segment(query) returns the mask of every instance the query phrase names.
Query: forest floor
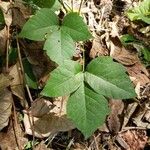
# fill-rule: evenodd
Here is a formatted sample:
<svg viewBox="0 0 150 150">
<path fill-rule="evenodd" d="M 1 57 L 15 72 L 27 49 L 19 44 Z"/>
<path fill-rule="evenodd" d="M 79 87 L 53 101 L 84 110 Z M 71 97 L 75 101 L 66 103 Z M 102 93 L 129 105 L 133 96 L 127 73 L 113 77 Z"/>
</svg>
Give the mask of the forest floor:
<svg viewBox="0 0 150 150">
<path fill-rule="evenodd" d="M 132 21 L 128 18 L 127 14 L 128 8 L 133 8 L 139 5 L 139 0 L 84 0 L 81 9 L 81 14 L 89 28 L 94 38 L 84 43 L 76 43 L 76 50 L 77 52 L 73 59 L 78 60 L 82 59 L 82 54 L 79 45 L 84 44 L 86 51 L 86 55 L 89 61 L 99 56 L 111 56 L 114 61 L 122 64 L 125 68 L 134 86 L 137 97 L 133 99 L 123 100 L 109 99 L 109 105 L 111 112 L 107 117 L 104 125 L 98 128 L 92 136 L 86 140 L 80 131 L 73 126 L 66 118 L 66 105 L 67 97 L 63 97 L 53 98 L 46 98 L 40 96 L 41 87 L 45 85 L 51 71 L 56 68 L 56 64 L 49 59 L 43 50 L 43 42 L 37 42 L 15 37 L 21 30 L 23 26 L 32 14 L 36 8 L 27 1 L 17 0 L 11 1 L 0 1 L 0 8 L 4 18 L 0 14 L 0 150 L 33 150 L 120 150 L 146 150 L 150 149 L 150 67 L 150 24 L 144 22 L 140 20 Z M 75 12 L 80 8 L 80 0 L 63 0 L 64 4 L 73 8 Z M 29 72 L 28 76 L 34 76 L 40 88 L 36 89 L 34 83 L 30 81 L 26 82 L 24 78 L 27 69 Z M 60 17 L 65 11 L 62 7 L 61 11 L 57 11 Z M 22 67 L 20 62 L 23 62 L 24 71 L 21 72 Z M 39 122 L 34 125 L 34 121 Z M 150 5 L 149 7 L 149 15 L 150 13 Z"/>
</svg>

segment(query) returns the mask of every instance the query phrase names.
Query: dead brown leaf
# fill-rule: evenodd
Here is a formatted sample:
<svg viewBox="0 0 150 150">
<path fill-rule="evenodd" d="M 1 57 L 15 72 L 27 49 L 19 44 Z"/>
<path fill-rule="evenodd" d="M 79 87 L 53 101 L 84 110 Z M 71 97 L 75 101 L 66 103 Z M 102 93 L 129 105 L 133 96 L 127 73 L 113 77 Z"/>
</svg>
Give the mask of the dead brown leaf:
<svg viewBox="0 0 150 150">
<path fill-rule="evenodd" d="M 136 86 L 138 84 L 139 82 L 141 86 L 143 86 L 149 83 L 150 83 L 149 74 L 145 67 L 143 67 L 145 66 L 141 64 L 139 60 L 137 63 L 136 63 L 132 66 L 130 66 L 126 67 L 129 74 L 129 76 L 134 77 L 132 81 Z"/>
<path fill-rule="evenodd" d="M 109 102 L 110 108 L 111 108 L 111 112 L 107 119 L 107 124 L 109 131 L 113 134 L 117 134 L 120 130 L 122 126 L 123 121 L 123 117 L 121 117 L 121 115 L 123 111 L 124 107 L 124 103 L 120 100 L 115 100 L 111 99 Z"/>
<path fill-rule="evenodd" d="M 6 88 L 5 87 L 2 91 L 1 89 L 0 96 L 0 130 L 1 130 L 8 125 L 10 114 L 11 116 L 11 112 L 13 99 L 11 92 Z"/>
<path fill-rule="evenodd" d="M 112 57 L 119 62 L 124 65 L 128 66 L 133 65 L 137 62 L 139 62 L 138 56 L 136 51 L 133 51 L 125 49 L 125 46 L 124 48 L 117 37 L 115 38 L 111 38 L 110 51 L 110 56 Z"/>
<path fill-rule="evenodd" d="M 92 44 L 93 44 L 91 49 L 90 52 L 90 56 L 91 58 L 95 58 L 97 56 L 101 56 L 105 55 L 103 56 L 108 55 L 108 49 L 107 51 L 106 47 L 103 46 L 101 41 L 100 37 L 96 36 L 98 37 L 94 37 L 96 38 L 94 39 Z"/>
<path fill-rule="evenodd" d="M 129 147 L 127 150 L 143 150 L 147 142 L 148 138 L 146 135 L 146 131 L 142 130 L 129 130 L 125 132 L 124 132 L 119 135 L 120 136 L 122 137 Z"/>
<path fill-rule="evenodd" d="M 5 54 L 6 47 L 7 39 L 7 33 L 6 26 L 4 29 L 0 31 L 0 54 L 3 55 Z"/>
<path fill-rule="evenodd" d="M 10 73 L 8 74 L 12 77 L 12 81 L 10 86 L 12 93 L 16 96 L 21 100 L 22 100 L 21 102 L 24 107 L 25 94 L 24 92 L 24 88 L 23 81 L 24 83 L 23 77 L 20 66 L 19 62 L 18 61 L 15 65 L 10 68 Z"/>
<path fill-rule="evenodd" d="M 0 132 L 0 149 L 3 150 L 18 150 L 18 146 L 17 139 L 16 139 L 17 137 L 20 145 L 20 148 L 24 149 L 25 144 L 27 143 L 28 139 L 24 137 L 24 133 L 21 128 L 19 123 L 17 126 L 17 127 L 13 124 L 15 123 L 11 121 L 13 120 L 11 119 L 8 129 L 4 131 Z"/>
<path fill-rule="evenodd" d="M 40 98 L 38 103 L 36 100 L 36 104 L 29 110 L 29 113 L 30 115 L 33 111 L 33 117 L 32 119 L 31 114 L 29 117 L 26 113 L 24 116 L 24 121 L 25 129 L 26 133 L 32 135 L 32 132 L 29 119 L 30 119 L 33 126 L 33 121 L 31 120 L 34 120 L 34 132 L 35 136 L 40 138 L 47 137 L 52 134 L 62 131 L 68 131 L 72 129 L 74 129 L 74 127 L 71 121 L 67 119 L 66 112 L 66 104 L 67 98 L 59 98 L 59 100 L 55 100 L 53 104 L 49 102 L 47 102 L 47 100 L 42 99 L 41 101 Z M 42 100 L 43 102 L 41 102 Z M 40 104 L 42 103 L 42 105 Z"/>
</svg>

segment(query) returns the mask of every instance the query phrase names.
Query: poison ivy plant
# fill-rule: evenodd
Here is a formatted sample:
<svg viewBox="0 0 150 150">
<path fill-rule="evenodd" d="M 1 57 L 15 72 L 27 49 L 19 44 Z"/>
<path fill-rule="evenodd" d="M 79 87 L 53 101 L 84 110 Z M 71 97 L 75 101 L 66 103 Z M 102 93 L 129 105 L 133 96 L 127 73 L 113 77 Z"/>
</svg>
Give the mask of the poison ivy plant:
<svg viewBox="0 0 150 150">
<path fill-rule="evenodd" d="M 52 97 L 64 96 L 70 94 L 67 107 L 67 111 L 68 117 L 72 119 L 79 130 L 81 130 L 85 137 L 89 137 L 100 125 L 102 125 L 106 116 L 109 112 L 107 101 L 105 97 L 114 98 L 120 98 L 124 99 L 131 98 L 136 96 L 135 92 L 130 80 L 126 74 L 123 66 L 117 63 L 113 62 L 112 58 L 108 57 L 98 57 L 91 62 L 83 73 L 81 65 L 76 62 L 72 61 L 66 61 L 60 66 L 51 73 L 51 77 L 48 81 L 45 87 L 41 93 L 42 95 Z"/>
<path fill-rule="evenodd" d="M 68 117 L 72 120 L 78 129 L 83 133 L 86 138 L 90 136 L 99 126 L 103 124 L 107 115 L 109 114 L 110 110 L 108 107 L 108 103 L 107 98 L 119 98 L 126 99 L 131 98 L 136 96 L 135 92 L 130 80 L 127 75 L 123 66 L 115 62 L 109 57 L 99 57 L 91 61 L 85 69 L 85 64 L 81 65 L 81 64 L 75 61 L 70 60 L 75 52 L 75 47 L 74 42 L 81 41 L 85 41 L 91 38 L 91 34 L 88 30 L 87 26 L 79 15 L 78 13 L 70 12 L 61 21 L 54 12 L 50 9 L 43 8 L 25 24 L 19 36 L 33 40 L 45 40 L 44 49 L 47 53 L 49 57 L 59 65 L 55 70 L 51 72 L 51 75 L 41 93 L 42 95 L 50 97 L 69 96 L 67 107 L 67 113 Z"/>
<path fill-rule="evenodd" d="M 144 0 L 141 2 L 139 2 L 139 5 L 135 7 L 128 10 L 127 14 L 130 20 L 133 21 L 137 20 L 141 20 L 147 23 L 148 24 L 150 24 L 150 0 Z"/>
<path fill-rule="evenodd" d="M 24 37 L 33 40 L 37 40 L 37 41 L 46 39 L 45 45 L 44 46 L 44 50 L 46 50 L 49 57 L 54 61 L 59 64 L 63 63 L 63 60 L 71 58 L 75 52 L 75 46 L 74 41 L 84 41 L 92 37 L 87 27 L 82 18 L 78 14 L 78 13 L 71 12 L 69 13 L 65 16 L 61 25 L 59 25 L 59 20 L 57 16 L 54 12 L 50 9 L 43 8 L 25 24 L 20 35 L 20 37 Z"/>
</svg>

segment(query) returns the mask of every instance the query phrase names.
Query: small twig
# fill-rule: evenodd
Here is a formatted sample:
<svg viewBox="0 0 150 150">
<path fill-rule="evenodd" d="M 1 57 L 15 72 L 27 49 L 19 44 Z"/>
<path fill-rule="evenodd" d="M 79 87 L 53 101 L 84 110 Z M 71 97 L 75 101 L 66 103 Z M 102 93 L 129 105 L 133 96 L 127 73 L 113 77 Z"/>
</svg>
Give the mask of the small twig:
<svg viewBox="0 0 150 150">
<path fill-rule="evenodd" d="M 18 43 L 18 38 L 16 38 L 17 44 L 18 57 L 21 69 L 23 76 L 25 86 L 27 90 L 27 91 L 31 104 L 33 101 L 31 94 L 31 93 L 28 86 L 26 81 L 24 69 L 23 65 L 22 60 L 20 49 L 19 42 Z"/>
<path fill-rule="evenodd" d="M 67 14 L 68 11 L 65 6 L 63 0 L 58 0 L 63 7 Z"/>
<path fill-rule="evenodd" d="M 19 130 L 18 124 L 17 121 L 16 109 L 15 106 L 14 101 L 12 102 L 13 108 L 13 112 L 15 125 L 14 128 L 13 126 L 15 135 L 17 145 L 19 150 L 22 150 L 21 144 L 19 139 L 20 137 L 19 135 L 19 138 L 17 134 L 20 133 Z"/>
<path fill-rule="evenodd" d="M 70 149 L 74 142 L 74 138 L 72 138 L 69 143 L 66 149 L 66 150 L 70 150 Z"/>
<path fill-rule="evenodd" d="M 51 134 L 44 142 L 45 144 L 48 140 L 47 147 L 49 147 L 49 146 L 53 140 L 57 135 L 59 133 L 51 133 Z M 52 136 L 52 134 L 53 134 L 53 135 Z"/>
<path fill-rule="evenodd" d="M 28 116 L 29 122 L 30 124 L 33 137 L 32 140 L 33 144 L 32 149 L 33 150 L 35 149 L 35 138 L 34 125 L 34 119 L 32 113 L 33 112 L 27 114 Z M 31 116 L 32 122 L 30 119 Z"/>
<path fill-rule="evenodd" d="M 29 97 L 31 104 L 33 101 L 31 94 L 31 93 L 28 86 L 26 81 L 24 69 L 23 65 L 22 60 L 20 49 L 18 38 L 16 38 L 17 44 L 18 57 L 21 69 L 23 76 L 25 86 Z M 34 143 L 35 141 L 34 126 L 34 119 L 32 115 L 32 111 L 30 115 L 30 113 L 28 113 L 28 117 L 32 132 L 33 138 L 33 148 L 32 149 L 34 150 L 35 148 L 34 144 L 36 143 Z M 31 115 L 32 121 L 31 123 L 30 117 Z"/>
<path fill-rule="evenodd" d="M 78 12 L 80 15 L 81 7 L 82 9 L 82 4 L 84 0 L 81 0 Z"/>
<path fill-rule="evenodd" d="M 97 138 L 96 139 L 95 135 L 93 135 L 94 139 L 94 143 L 95 143 L 96 150 L 99 150 L 99 148 L 98 144 L 96 140 Z"/>
<path fill-rule="evenodd" d="M 6 53 L 6 73 L 8 73 L 9 63 L 9 48 L 10 40 L 10 36 L 9 29 L 10 31 L 10 26 L 6 26 L 7 30 L 7 40 Z"/>
<path fill-rule="evenodd" d="M 96 146 L 96 149 L 99 150 L 99 148 L 97 144 L 96 139 L 102 134 L 99 134 L 95 137 L 94 135 L 94 140 L 92 141 L 88 149 L 89 150 L 90 148 L 91 146 L 92 148 L 92 146 L 95 142 Z"/>
</svg>

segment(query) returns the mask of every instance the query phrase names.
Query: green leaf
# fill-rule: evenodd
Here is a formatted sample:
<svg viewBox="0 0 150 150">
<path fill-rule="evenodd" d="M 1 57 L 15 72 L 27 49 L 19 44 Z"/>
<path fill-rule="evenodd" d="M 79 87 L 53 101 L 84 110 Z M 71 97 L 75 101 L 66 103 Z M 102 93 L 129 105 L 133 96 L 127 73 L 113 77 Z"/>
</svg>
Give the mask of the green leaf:
<svg viewBox="0 0 150 150">
<path fill-rule="evenodd" d="M 47 39 L 44 46 L 44 50 L 48 51 L 47 52 L 47 55 L 54 61 L 58 64 L 59 64 L 59 65 L 63 63 L 63 61 L 67 59 L 71 59 L 71 58 L 75 52 L 75 45 L 71 37 L 60 29 L 59 31 L 56 31 L 51 34 L 48 37 L 47 35 Z"/>
<path fill-rule="evenodd" d="M 150 0 L 145 0 L 141 2 L 140 1 L 137 7 L 132 8 L 128 10 L 127 14 L 130 20 L 133 21 L 137 20 L 141 20 L 149 24 L 150 24 Z"/>
<path fill-rule="evenodd" d="M 122 65 L 112 61 L 112 58 L 108 57 L 99 57 L 95 59 L 87 66 L 87 71 L 85 74 L 85 79 L 88 84 L 98 93 L 110 98 L 120 99 L 120 98 L 124 99 L 131 98 L 136 96 L 134 89 L 129 78 L 126 74 L 125 72 L 125 68 Z"/>
<path fill-rule="evenodd" d="M 13 64 L 14 63 L 17 61 L 18 55 L 17 48 L 10 47 L 9 52 L 9 63 Z"/>
<path fill-rule="evenodd" d="M 141 50 L 144 56 L 144 58 L 145 60 L 150 62 L 150 48 L 143 47 Z"/>
<path fill-rule="evenodd" d="M 128 43 L 134 42 L 138 42 L 138 41 L 134 36 L 127 34 L 123 34 L 125 35 L 122 35 L 120 39 L 123 45 L 130 44 Z"/>
<path fill-rule="evenodd" d="M 55 4 L 55 0 L 33 0 L 33 3 L 42 8 L 50 8 Z"/>
<path fill-rule="evenodd" d="M 81 86 L 77 89 L 77 91 L 72 94 L 69 99 L 67 105 L 67 113 L 68 117 L 72 119 L 77 128 L 84 134 L 85 138 L 87 138 L 92 135 L 93 132 L 100 126 L 104 123 L 106 116 L 109 112 L 108 104 L 107 101 L 103 96 L 96 93 L 88 87 L 82 82 Z"/>
<path fill-rule="evenodd" d="M 87 25 L 84 22 L 82 17 L 80 17 L 78 13 L 72 12 L 68 14 L 67 14 L 64 19 L 62 25 L 62 30 L 69 34 L 75 42 L 76 41 L 80 41 L 89 40 L 91 37 L 92 39 L 92 36 L 88 29 Z"/>
<path fill-rule="evenodd" d="M 61 4 L 60 4 L 59 0 L 55 0 L 55 2 L 53 6 L 52 5 L 51 10 L 55 12 L 56 11 L 60 9 L 61 8 Z"/>
<path fill-rule="evenodd" d="M 53 71 L 52 72 L 49 80 L 48 80 L 46 85 L 42 91 L 41 94 L 45 96 L 54 97 L 63 96 L 68 95 L 76 90 L 81 84 L 83 80 L 83 73 L 81 72 L 82 68 L 81 65 L 76 62 L 67 60 L 69 61 L 64 61 L 64 64 L 63 64 L 57 68 Z"/>
<path fill-rule="evenodd" d="M 45 8 L 44 8 L 40 10 L 39 10 L 36 15 L 35 15 L 27 21 L 22 30 L 19 36 L 22 37 L 27 38 L 31 40 L 41 41 L 45 39 L 46 34 L 48 34 L 58 29 L 59 24 L 59 20 L 57 16 L 54 12 L 49 9 Z"/>
<path fill-rule="evenodd" d="M 26 81 L 29 87 L 33 89 L 37 89 L 38 88 L 37 81 L 33 73 L 31 64 L 29 63 L 27 59 L 23 60 L 23 66 L 24 68 Z"/>
</svg>

